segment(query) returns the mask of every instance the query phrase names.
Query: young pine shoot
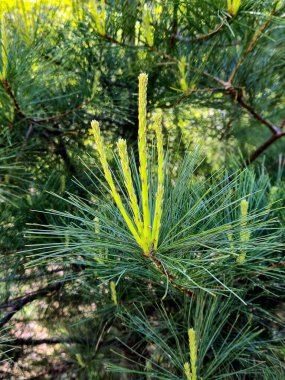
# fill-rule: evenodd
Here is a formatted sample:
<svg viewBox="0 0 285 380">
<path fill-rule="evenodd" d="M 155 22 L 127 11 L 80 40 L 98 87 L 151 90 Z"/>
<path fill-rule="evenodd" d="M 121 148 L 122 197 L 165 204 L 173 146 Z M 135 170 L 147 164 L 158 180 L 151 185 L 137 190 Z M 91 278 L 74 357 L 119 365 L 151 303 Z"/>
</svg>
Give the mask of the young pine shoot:
<svg viewBox="0 0 285 380">
<path fill-rule="evenodd" d="M 103 138 L 100 132 L 99 123 L 96 121 L 92 121 L 91 125 L 94 138 L 105 178 L 108 185 L 110 193 L 116 204 L 129 230 L 137 243 L 146 255 L 157 249 L 161 224 L 164 188 L 164 163 L 163 140 L 161 121 L 161 116 L 156 116 L 154 125 L 157 143 L 157 187 L 154 212 L 153 218 L 150 206 L 150 183 L 148 167 L 147 120 L 147 86 L 148 78 L 147 74 L 143 73 L 139 75 L 139 93 L 138 116 L 139 122 L 138 143 L 139 159 L 140 165 L 139 170 L 141 185 L 141 194 L 139 194 L 142 206 L 141 212 L 136 192 L 134 187 L 129 158 L 127 150 L 127 144 L 125 140 L 119 139 L 117 143 L 118 152 L 123 174 L 128 200 L 132 211 L 132 215 L 129 214 L 116 187 L 108 162 Z"/>
<path fill-rule="evenodd" d="M 190 359 L 190 363 L 186 362 L 184 366 L 185 373 L 187 380 L 197 380 L 197 372 L 196 368 L 197 354 L 197 350 L 195 332 L 193 328 L 190 328 L 188 331 L 189 351 Z"/>
</svg>

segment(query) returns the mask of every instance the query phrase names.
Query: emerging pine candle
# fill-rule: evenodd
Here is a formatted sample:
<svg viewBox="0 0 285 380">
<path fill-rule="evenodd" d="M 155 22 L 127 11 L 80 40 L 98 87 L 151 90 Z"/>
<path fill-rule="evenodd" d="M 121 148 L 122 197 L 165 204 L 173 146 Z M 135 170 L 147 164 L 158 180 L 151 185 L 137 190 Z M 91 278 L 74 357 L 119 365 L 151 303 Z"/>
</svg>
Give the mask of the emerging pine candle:
<svg viewBox="0 0 285 380">
<path fill-rule="evenodd" d="M 136 242 L 142 249 L 145 255 L 157 249 L 163 208 L 164 182 L 164 163 L 163 140 L 161 121 L 161 117 L 156 115 L 154 124 L 157 142 L 157 188 L 155 198 L 152 203 L 155 205 L 153 219 L 150 207 L 150 182 L 148 170 L 147 119 L 147 88 L 148 78 L 147 74 L 143 73 L 139 75 L 139 98 L 138 107 L 139 121 L 138 144 L 139 157 L 140 165 L 139 170 L 141 185 L 141 193 L 137 195 L 134 185 L 127 148 L 127 144 L 125 140 L 119 139 L 117 143 L 118 153 L 122 170 L 125 187 L 127 191 L 128 200 L 132 215 L 129 214 L 116 187 L 108 162 L 103 138 L 100 132 L 99 123 L 96 121 L 92 121 L 91 125 L 94 138 L 105 178 L 108 185 L 110 193 Z M 138 197 L 141 199 L 142 209 L 142 213 L 139 206 Z"/>
</svg>

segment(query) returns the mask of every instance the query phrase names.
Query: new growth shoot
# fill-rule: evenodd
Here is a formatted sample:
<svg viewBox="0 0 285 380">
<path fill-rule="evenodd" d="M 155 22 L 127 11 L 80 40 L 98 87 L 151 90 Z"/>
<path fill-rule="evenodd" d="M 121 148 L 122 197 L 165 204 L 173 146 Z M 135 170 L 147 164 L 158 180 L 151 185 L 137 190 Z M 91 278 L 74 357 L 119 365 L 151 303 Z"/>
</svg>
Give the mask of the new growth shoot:
<svg viewBox="0 0 285 380">
<path fill-rule="evenodd" d="M 1 35 L 2 49 L 1 53 L 2 57 L 2 71 L 0 74 L 0 78 L 1 80 L 5 80 L 7 78 L 8 58 L 7 53 L 8 55 L 8 36 L 6 18 L 5 13 L 3 13 L 1 21 Z"/>
<path fill-rule="evenodd" d="M 161 223 L 164 188 L 164 171 L 163 167 L 164 163 L 163 140 L 161 121 L 161 116 L 156 116 L 154 125 L 157 143 L 157 189 L 155 202 L 151 202 L 155 205 L 153 216 L 150 207 L 150 186 L 148 165 L 147 122 L 147 86 L 148 78 L 147 74 L 143 73 L 139 75 L 139 100 L 138 104 L 139 118 L 138 146 L 140 167 L 139 171 L 141 183 L 141 194 L 137 194 L 134 186 L 127 149 L 127 144 L 125 140 L 119 139 L 117 143 L 118 153 L 122 169 L 125 186 L 132 215 L 129 215 L 115 184 L 107 159 L 103 138 L 100 132 L 99 123 L 96 121 L 92 121 L 91 125 L 94 138 L 106 181 L 109 187 L 109 191 L 115 202 L 127 226 L 137 243 L 142 249 L 145 255 L 148 255 L 152 250 L 157 248 Z M 138 197 L 141 199 L 142 211 L 139 206 Z"/>
<path fill-rule="evenodd" d="M 189 350 L 190 362 L 185 362 L 184 367 L 185 373 L 187 380 L 197 380 L 197 372 L 196 368 L 197 356 L 197 349 L 195 332 L 193 328 L 189 328 L 188 332 Z"/>
<path fill-rule="evenodd" d="M 246 229 L 247 224 L 248 208 L 249 205 L 247 200 L 245 199 L 244 198 L 241 202 L 240 206 L 241 220 L 241 225 L 240 238 L 241 242 L 246 242 L 250 240 L 250 233 L 248 229 Z M 240 264 L 244 263 L 246 256 L 246 252 L 242 251 L 238 257 L 236 261 Z"/>
<path fill-rule="evenodd" d="M 231 16 L 235 16 L 238 12 L 241 5 L 241 0 L 227 0 L 227 10 Z"/>
</svg>

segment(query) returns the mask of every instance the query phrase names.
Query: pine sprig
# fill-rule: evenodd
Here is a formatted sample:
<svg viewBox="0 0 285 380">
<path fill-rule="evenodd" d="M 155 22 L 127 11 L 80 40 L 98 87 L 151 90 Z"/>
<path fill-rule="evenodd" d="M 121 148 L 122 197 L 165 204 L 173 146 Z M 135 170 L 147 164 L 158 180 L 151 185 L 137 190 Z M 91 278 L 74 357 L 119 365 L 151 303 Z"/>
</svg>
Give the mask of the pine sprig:
<svg viewBox="0 0 285 380">
<path fill-rule="evenodd" d="M 149 255 L 153 249 L 157 248 L 161 223 L 164 187 L 164 166 L 163 139 L 161 125 L 161 118 L 157 117 L 155 121 L 155 129 L 157 140 L 157 155 L 158 159 L 157 170 L 157 188 L 154 213 L 153 222 L 152 222 L 149 197 L 150 193 L 150 186 L 148 162 L 149 157 L 148 153 L 147 138 L 147 123 L 146 119 L 147 111 L 147 74 L 140 74 L 139 79 L 139 102 L 138 106 L 139 112 L 139 136 L 138 145 L 140 164 L 139 170 L 141 183 L 142 219 L 134 187 L 130 167 L 130 161 L 128 155 L 126 141 L 119 139 L 117 144 L 125 185 L 129 199 L 128 200 L 134 217 L 133 221 L 129 216 L 123 204 L 112 177 L 108 162 L 103 140 L 100 133 L 99 124 L 95 121 L 92 122 L 92 131 L 106 180 L 110 188 L 111 193 L 121 213 L 136 241 L 143 250 L 144 255 Z"/>
</svg>

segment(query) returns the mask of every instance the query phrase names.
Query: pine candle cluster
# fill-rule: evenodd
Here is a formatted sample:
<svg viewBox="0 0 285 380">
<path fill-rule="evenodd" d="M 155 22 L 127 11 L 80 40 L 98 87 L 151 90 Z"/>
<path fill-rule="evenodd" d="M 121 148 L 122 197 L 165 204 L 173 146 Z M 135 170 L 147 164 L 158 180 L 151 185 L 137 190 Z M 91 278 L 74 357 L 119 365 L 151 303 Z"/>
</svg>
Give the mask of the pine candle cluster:
<svg viewBox="0 0 285 380">
<path fill-rule="evenodd" d="M 141 194 L 142 213 L 141 212 L 133 181 L 127 149 L 127 144 L 125 140 L 119 139 L 117 143 L 118 152 L 129 202 L 133 215 L 129 215 L 115 184 L 108 162 L 103 138 L 100 132 L 99 122 L 93 120 L 91 124 L 93 134 L 104 175 L 109 187 L 110 193 L 136 242 L 142 249 L 145 255 L 148 255 L 152 250 L 157 248 L 160 228 L 161 224 L 163 197 L 164 191 L 164 172 L 163 167 L 164 163 L 163 140 L 161 121 L 161 117 L 156 115 L 154 125 L 157 143 L 157 187 L 154 212 L 152 217 L 150 208 L 149 191 L 148 155 L 147 134 L 147 86 L 148 78 L 147 74 L 143 73 L 139 75 L 139 100 L 138 104 L 139 118 L 138 146 L 140 166 Z"/>
</svg>

